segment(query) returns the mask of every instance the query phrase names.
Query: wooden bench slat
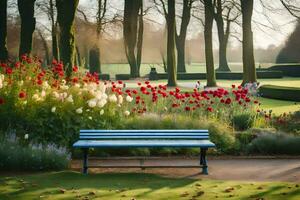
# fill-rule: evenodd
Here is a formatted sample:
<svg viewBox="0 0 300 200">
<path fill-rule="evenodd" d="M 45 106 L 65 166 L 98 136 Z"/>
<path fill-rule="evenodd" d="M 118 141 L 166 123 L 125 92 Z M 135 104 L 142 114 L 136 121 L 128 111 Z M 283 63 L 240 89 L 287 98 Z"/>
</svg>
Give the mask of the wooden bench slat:
<svg viewBox="0 0 300 200">
<path fill-rule="evenodd" d="M 119 135 L 113 136 L 107 136 L 95 135 L 97 136 L 89 135 L 82 135 L 81 134 L 80 139 L 209 139 L 209 137 L 207 136 L 162 136 L 145 136 L 143 135 L 139 136 L 135 135 L 131 136 L 117 136 Z"/>
<path fill-rule="evenodd" d="M 104 147 L 102 148 L 109 147 L 202 147 L 204 148 L 215 147 L 215 144 L 214 144 L 208 140 L 80 140 L 73 144 L 73 147 L 80 148 L 95 148 L 95 147 L 99 148 Z"/>
<path fill-rule="evenodd" d="M 164 130 L 80 130 L 80 133 L 208 133 L 208 130 L 173 130 L 168 129 Z"/>
</svg>

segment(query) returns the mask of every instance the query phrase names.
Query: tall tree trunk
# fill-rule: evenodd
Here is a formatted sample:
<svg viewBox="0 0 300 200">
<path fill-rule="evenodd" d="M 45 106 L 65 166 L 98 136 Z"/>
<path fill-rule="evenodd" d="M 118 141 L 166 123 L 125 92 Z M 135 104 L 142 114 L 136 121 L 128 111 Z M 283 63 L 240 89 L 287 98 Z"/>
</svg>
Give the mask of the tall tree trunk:
<svg viewBox="0 0 300 200">
<path fill-rule="evenodd" d="M 7 42 L 7 0 L 0 0 L 0 62 L 3 61 L 7 61 L 8 57 Z"/>
<path fill-rule="evenodd" d="M 58 47 L 57 30 L 57 22 L 55 20 L 54 7 L 53 0 L 50 0 L 49 4 L 50 10 L 50 15 L 51 25 L 52 31 L 51 29 L 52 43 L 52 59 L 60 60 L 59 59 L 59 51 Z"/>
<path fill-rule="evenodd" d="M 138 17 L 141 5 L 142 5 L 142 0 L 125 0 L 124 9 L 123 31 L 125 52 L 127 57 L 128 62 L 130 66 L 130 74 L 132 78 L 135 78 L 140 76 L 138 67 L 137 63 L 137 59 L 135 54 L 136 50 L 137 39 L 138 27 Z"/>
<path fill-rule="evenodd" d="M 94 46 L 89 52 L 89 69 L 90 73 L 95 73 L 95 71 L 98 74 L 102 73 L 101 72 L 100 63 L 99 54 L 100 56 L 99 49 L 97 46 Z"/>
<path fill-rule="evenodd" d="M 176 39 L 177 57 L 177 72 L 186 72 L 185 59 L 185 49 L 186 37 L 188 25 L 190 21 L 191 13 L 191 8 L 193 0 L 183 0 L 183 6 L 182 15 L 181 26 L 179 35 L 176 34 Z"/>
<path fill-rule="evenodd" d="M 37 30 L 39 36 L 42 41 L 43 49 L 44 47 L 46 61 L 47 65 L 50 63 L 49 52 L 49 51 L 48 47 L 47 42 L 42 33 L 40 30 Z"/>
<path fill-rule="evenodd" d="M 229 30 L 230 22 L 227 23 L 226 31 L 226 36 L 225 34 L 224 27 L 223 12 L 222 14 L 223 9 L 222 8 L 222 4 L 221 0 L 217 0 L 217 6 L 216 4 L 217 10 L 217 11 L 215 15 L 215 18 L 217 26 L 218 31 L 219 47 L 219 66 L 218 70 L 221 71 L 230 71 L 227 60 L 227 48 L 228 38 L 227 34 L 230 32 L 227 33 Z"/>
<path fill-rule="evenodd" d="M 168 80 L 168 86 L 176 86 L 177 84 L 176 64 L 175 47 L 175 36 L 176 32 L 175 23 L 176 25 L 175 16 L 175 0 L 168 0 L 168 6 L 167 25 L 167 60 Z"/>
<path fill-rule="evenodd" d="M 205 52 L 206 62 L 207 82 L 207 86 L 210 87 L 215 87 L 216 85 L 216 79 L 214 65 L 213 51 L 212 36 L 213 18 L 214 20 L 213 11 L 213 7 L 212 0 L 204 0 L 205 12 L 205 28 L 204 32 L 205 40 Z"/>
<path fill-rule="evenodd" d="M 21 56 L 25 54 L 28 55 L 31 53 L 32 49 L 32 36 L 35 29 L 36 21 L 35 17 L 34 16 L 34 8 L 35 0 L 18 0 L 18 9 L 20 14 L 21 22 L 20 44 L 19 51 L 19 56 Z"/>
<path fill-rule="evenodd" d="M 60 56 L 62 61 L 63 61 L 67 75 L 68 76 L 70 76 L 72 72 L 72 68 L 74 64 L 75 54 L 75 47 L 74 26 L 74 19 L 79 0 L 56 0 L 57 12 L 57 18 L 60 30 L 59 44 L 60 48 Z"/>
<path fill-rule="evenodd" d="M 243 78 L 243 84 L 248 83 L 252 83 L 257 81 L 255 63 L 253 49 L 253 35 L 251 23 L 253 10 L 253 0 L 241 0 L 242 19 L 243 39 L 243 71 L 244 69 Z"/>
<path fill-rule="evenodd" d="M 141 61 L 142 57 L 143 38 L 144 29 L 143 16 L 143 0 L 141 0 L 140 13 L 138 17 L 138 30 L 137 47 L 137 57 L 136 55 L 137 59 L 136 59 L 137 61 L 137 67 L 140 72 Z"/>
</svg>

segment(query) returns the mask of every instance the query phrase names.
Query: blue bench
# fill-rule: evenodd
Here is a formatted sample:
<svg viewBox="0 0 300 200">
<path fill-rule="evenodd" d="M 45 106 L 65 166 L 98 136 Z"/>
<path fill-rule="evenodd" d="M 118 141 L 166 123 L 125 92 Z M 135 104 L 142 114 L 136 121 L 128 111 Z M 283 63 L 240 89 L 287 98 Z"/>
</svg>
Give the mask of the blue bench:
<svg viewBox="0 0 300 200">
<path fill-rule="evenodd" d="M 129 148 L 146 147 L 150 148 L 157 147 L 182 148 L 200 148 L 200 165 L 202 168 L 202 174 L 208 174 L 208 169 L 206 155 L 208 148 L 215 148 L 215 144 L 209 140 L 209 135 L 208 130 L 80 130 L 79 140 L 73 144 L 73 148 L 79 148 L 83 150 L 83 173 L 87 175 L 88 169 L 88 152 L 89 148 Z"/>
</svg>

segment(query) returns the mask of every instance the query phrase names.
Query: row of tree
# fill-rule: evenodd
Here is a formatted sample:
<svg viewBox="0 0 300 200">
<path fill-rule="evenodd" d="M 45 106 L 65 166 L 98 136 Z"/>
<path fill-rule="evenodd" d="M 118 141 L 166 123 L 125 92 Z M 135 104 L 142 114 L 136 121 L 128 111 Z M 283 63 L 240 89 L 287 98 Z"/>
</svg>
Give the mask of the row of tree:
<svg viewBox="0 0 300 200">
<path fill-rule="evenodd" d="M 232 23 L 241 24 L 243 36 L 242 42 L 243 46 L 243 68 L 244 74 L 243 83 L 252 82 L 256 82 L 256 74 L 253 50 L 253 34 L 251 25 L 253 10 L 253 0 L 157 0 L 152 0 L 157 10 L 161 12 L 164 16 L 166 21 L 167 53 L 166 60 L 166 69 L 168 73 L 168 85 L 175 86 L 177 73 L 182 73 L 186 72 L 186 59 L 185 46 L 188 27 L 192 16 L 200 20 L 204 27 L 205 51 L 207 78 L 207 86 L 216 86 L 216 83 L 212 42 L 213 38 L 212 30 L 214 20 L 216 23 L 218 32 L 219 48 L 219 71 L 230 71 L 227 60 L 226 51 Z M 52 57 L 62 61 L 66 67 L 66 71 L 69 76 L 72 72 L 72 67 L 76 61 L 76 51 L 79 55 L 79 51 L 75 44 L 74 22 L 76 11 L 83 15 L 84 19 L 88 22 L 87 16 L 83 11 L 78 9 L 79 0 L 48 0 L 42 1 L 37 4 L 35 0 L 18 0 L 17 4 L 21 21 L 19 55 L 30 54 L 32 46 L 32 37 L 33 33 L 36 28 L 36 20 L 34 16 L 35 10 L 35 3 L 39 7 L 44 9 L 51 23 L 52 49 Z M 143 0 L 124 0 L 124 10 L 122 22 L 123 26 L 123 35 L 125 52 L 130 68 L 131 77 L 135 78 L 140 76 L 140 67 L 142 59 L 143 36 L 144 30 L 144 18 L 149 8 L 145 8 Z M 7 0 L 0 0 L 0 60 L 4 61 L 8 59 L 8 53 L 6 44 L 7 30 Z M 108 0 L 97 0 L 96 31 L 97 39 L 100 40 L 104 31 L 105 25 L 109 22 L 106 17 Z M 90 63 L 92 72 L 101 72 L 100 49 L 99 42 L 90 51 Z M 286 1 L 281 0 L 282 4 L 294 15 L 297 13 Z M 181 4 L 180 27 L 176 20 L 176 11 Z M 114 16 L 110 22 L 118 20 Z M 203 12 L 204 17 L 198 14 Z M 43 40 L 46 46 L 47 42 Z M 37 32 L 42 35 L 40 31 Z"/>
</svg>

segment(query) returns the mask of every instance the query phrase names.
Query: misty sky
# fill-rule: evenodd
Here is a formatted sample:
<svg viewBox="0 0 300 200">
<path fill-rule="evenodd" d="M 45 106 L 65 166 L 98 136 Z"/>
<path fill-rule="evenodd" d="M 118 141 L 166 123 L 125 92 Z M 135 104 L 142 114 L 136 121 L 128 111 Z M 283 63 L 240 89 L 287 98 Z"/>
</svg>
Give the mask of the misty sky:
<svg viewBox="0 0 300 200">
<path fill-rule="evenodd" d="M 255 48 L 266 48 L 270 45 L 274 45 L 277 46 L 283 43 L 291 32 L 294 30 L 296 20 L 284 9 L 279 0 L 262 0 L 265 2 L 272 8 L 272 12 L 263 8 L 259 0 L 254 0 L 253 26 L 254 38 L 254 42 Z M 198 22 L 193 19 L 189 26 L 189 32 L 188 37 L 193 37 L 198 34 L 199 31 L 203 31 L 202 25 Z M 95 0 L 80 0 L 80 6 L 86 10 L 90 10 L 89 15 L 92 16 L 95 14 Z M 110 0 L 110 9 L 113 9 L 121 14 L 123 9 L 123 1 Z M 164 24 L 164 17 L 160 15 L 154 11 L 151 11 L 147 17 L 152 20 L 156 21 L 160 24 Z M 240 44 L 237 39 L 231 38 L 231 45 L 236 46 Z M 217 47 L 217 39 L 216 32 L 217 32 L 216 28 L 214 30 L 215 36 L 214 38 L 215 42 L 214 46 Z M 145 4 L 146 3 L 153 0 L 144 0 Z M 241 35 L 235 34 L 241 39 Z M 236 28 L 238 32 L 240 32 L 239 28 Z"/>
</svg>

